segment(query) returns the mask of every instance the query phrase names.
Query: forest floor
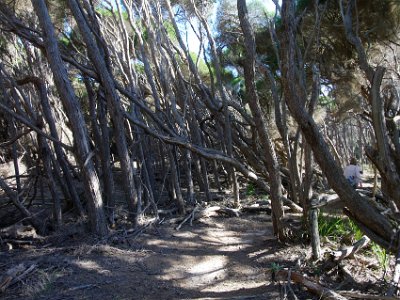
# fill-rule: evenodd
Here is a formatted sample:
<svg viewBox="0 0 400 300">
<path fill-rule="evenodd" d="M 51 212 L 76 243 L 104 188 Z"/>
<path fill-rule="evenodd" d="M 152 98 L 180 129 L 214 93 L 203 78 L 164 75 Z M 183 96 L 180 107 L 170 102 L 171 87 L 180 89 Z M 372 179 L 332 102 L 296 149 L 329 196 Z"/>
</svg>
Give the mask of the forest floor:
<svg viewBox="0 0 400 300">
<path fill-rule="evenodd" d="M 365 251 L 325 272 L 323 259 L 319 262 L 312 262 L 310 248 L 301 228 L 292 232 L 294 242 L 287 244 L 279 243 L 273 235 L 271 217 L 264 213 L 248 213 L 237 217 L 215 216 L 202 218 L 196 221 L 184 223 L 178 231 L 177 225 L 167 219 L 163 222 L 144 227 L 139 231 L 116 229 L 106 238 L 101 240 L 87 234 L 82 225 L 72 222 L 51 236 L 45 237 L 34 236 L 31 243 L 22 243 L 15 249 L 0 252 L 0 299 L 18 299 L 185 299 L 297 299 L 321 299 L 307 291 L 302 286 L 289 282 L 284 278 L 275 278 L 275 271 L 282 269 L 289 269 L 304 275 L 315 282 L 334 290 L 368 293 L 370 295 L 382 295 L 387 287 L 389 273 L 381 268 L 377 257 Z M 5 282 L 6 272 L 20 267 L 21 280 L 15 280 L 1 292 L 1 284 Z M 288 215 L 290 224 L 300 224 L 300 216 Z M 341 246 L 328 240 L 323 245 L 324 249 Z"/>
</svg>

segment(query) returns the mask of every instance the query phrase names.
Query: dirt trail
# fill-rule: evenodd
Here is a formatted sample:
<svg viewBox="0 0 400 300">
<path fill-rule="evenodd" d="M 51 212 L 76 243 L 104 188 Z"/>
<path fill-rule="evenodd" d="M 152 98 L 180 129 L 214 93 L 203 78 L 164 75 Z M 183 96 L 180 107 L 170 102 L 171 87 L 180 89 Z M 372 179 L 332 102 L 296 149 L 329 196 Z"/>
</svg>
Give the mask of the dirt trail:
<svg viewBox="0 0 400 300">
<path fill-rule="evenodd" d="M 10 288 L 2 295 L 3 299 L 229 299 L 279 299 L 279 287 L 270 282 L 270 272 L 266 269 L 273 263 L 284 265 L 294 264 L 299 252 L 293 251 L 297 256 L 291 256 L 273 239 L 271 224 L 267 215 L 260 215 L 243 218 L 211 218 L 196 222 L 191 226 L 185 225 L 178 231 L 171 225 L 165 225 L 149 228 L 138 237 L 133 239 L 119 235 L 112 239 L 110 244 L 92 240 L 88 237 L 78 233 L 65 233 L 47 244 L 31 249 L 21 249 L 1 253 L 0 262 L 1 272 L 21 262 L 27 264 L 36 263 L 37 267 L 35 272 L 24 280 L 23 284 L 19 283 Z"/>
</svg>

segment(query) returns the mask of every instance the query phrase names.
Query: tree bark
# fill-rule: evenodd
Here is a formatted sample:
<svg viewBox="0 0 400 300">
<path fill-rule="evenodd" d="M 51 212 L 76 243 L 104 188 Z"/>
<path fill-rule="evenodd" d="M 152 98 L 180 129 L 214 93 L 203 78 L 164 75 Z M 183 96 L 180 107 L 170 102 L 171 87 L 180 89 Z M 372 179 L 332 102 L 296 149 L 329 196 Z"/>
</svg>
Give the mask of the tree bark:
<svg viewBox="0 0 400 300">
<path fill-rule="evenodd" d="M 274 232 L 280 240 L 284 240 L 286 237 L 282 220 L 283 216 L 282 194 L 281 185 L 281 179 L 279 170 L 279 166 L 273 145 L 266 128 L 266 124 L 263 118 L 262 111 L 259 102 L 255 84 L 255 40 L 253 31 L 250 24 L 245 0 L 238 0 L 237 5 L 240 22 L 244 37 L 246 50 L 244 71 L 246 90 L 246 96 L 252 112 L 261 144 L 265 151 L 266 165 L 271 188 L 270 192 L 272 209 Z"/>
<path fill-rule="evenodd" d="M 45 36 L 45 47 L 47 56 L 57 89 L 64 106 L 69 119 L 74 136 L 76 149 L 76 157 L 82 171 L 86 196 L 88 197 L 89 217 L 92 231 L 100 236 L 105 235 L 108 231 L 105 220 L 103 208 L 103 203 L 100 188 L 99 180 L 92 161 L 90 155 L 87 131 L 82 113 L 71 84 L 68 78 L 68 74 L 61 57 L 53 26 L 44 0 L 31 0 Z"/>
<path fill-rule="evenodd" d="M 35 86 L 39 95 L 41 106 L 43 112 L 44 118 L 47 123 L 49 127 L 51 136 L 58 141 L 60 140 L 57 131 L 53 112 L 48 99 L 47 91 L 46 87 L 44 83 L 40 78 L 36 77 L 27 77 L 16 81 L 18 82 L 16 83 L 22 85 L 29 82 L 33 83 Z M 63 150 L 60 143 L 53 141 L 53 143 L 57 158 L 59 164 L 64 175 L 65 182 L 68 189 L 68 193 L 75 206 L 75 208 L 79 216 L 84 216 L 85 212 L 81 202 L 78 194 L 74 185 L 67 159 Z"/>
<path fill-rule="evenodd" d="M 134 181 L 132 165 L 127 146 L 127 143 L 125 134 L 124 119 L 122 113 L 123 110 L 119 96 L 116 91 L 113 78 L 105 62 L 108 59 L 105 54 L 102 55 L 101 50 L 95 40 L 94 34 L 89 26 L 80 6 L 76 0 L 68 0 L 68 4 L 76 21 L 86 45 L 89 57 L 95 68 L 105 92 L 105 97 L 107 100 L 109 105 L 111 116 L 114 126 L 114 134 L 116 141 L 118 154 L 121 164 L 121 168 L 123 173 L 124 187 L 127 199 L 127 203 L 129 208 L 130 218 L 132 222 L 137 223 L 137 214 L 140 209 L 138 205 L 137 193 Z M 99 39 L 102 33 L 99 32 L 94 32 Z M 86 7 L 90 7 L 88 3 Z"/>
</svg>

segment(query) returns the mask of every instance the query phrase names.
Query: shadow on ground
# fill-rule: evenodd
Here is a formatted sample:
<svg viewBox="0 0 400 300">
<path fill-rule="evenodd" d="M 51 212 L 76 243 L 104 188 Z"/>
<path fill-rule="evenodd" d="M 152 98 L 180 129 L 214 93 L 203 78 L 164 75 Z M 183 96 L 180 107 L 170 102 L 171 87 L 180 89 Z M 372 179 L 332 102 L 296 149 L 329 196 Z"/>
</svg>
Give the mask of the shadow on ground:
<svg viewBox="0 0 400 300">
<path fill-rule="evenodd" d="M 279 299 L 280 287 L 271 281 L 270 265 L 293 266 L 298 258 L 306 252 L 300 248 L 295 249 L 280 244 L 273 238 L 269 215 L 254 215 L 240 218 L 211 218 L 185 226 L 178 231 L 171 225 L 162 225 L 149 227 L 139 237 L 131 238 L 128 233 L 119 232 L 105 242 L 78 232 L 72 233 L 62 232 L 33 247 L 0 253 L 0 266 L 2 273 L 21 262 L 26 265 L 37 264 L 36 270 L 22 281 L 10 287 L 1 295 L 3 299 L 257 299 Z"/>
</svg>

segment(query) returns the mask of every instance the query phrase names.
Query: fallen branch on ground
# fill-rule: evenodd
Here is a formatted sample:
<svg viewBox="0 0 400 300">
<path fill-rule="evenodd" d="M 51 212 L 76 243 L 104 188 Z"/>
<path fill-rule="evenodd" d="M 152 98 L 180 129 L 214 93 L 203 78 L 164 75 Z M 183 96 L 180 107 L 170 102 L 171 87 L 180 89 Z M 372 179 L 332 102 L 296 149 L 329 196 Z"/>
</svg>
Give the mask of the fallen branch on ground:
<svg viewBox="0 0 400 300">
<path fill-rule="evenodd" d="M 222 214 L 226 215 L 230 217 L 240 217 L 239 210 L 225 207 L 215 206 L 211 206 L 213 207 L 209 207 L 202 209 L 197 208 L 199 207 L 195 207 L 183 220 L 182 222 L 174 229 L 179 230 L 189 219 L 191 223 L 196 220 L 206 217 L 216 216 Z"/>
<path fill-rule="evenodd" d="M 311 208 L 319 208 L 330 205 L 334 205 L 333 204 L 341 201 L 337 194 L 319 194 L 317 198 L 315 202 L 316 203 L 313 203 Z"/>
<path fill-rule="evenodd" d="M 30 273 L 38 266 L 34 264 L 33 263 L 30 267 L 26 268 L 24 264 L 20 264 L 8 270 L 3 278 L 1 278 L 0 287 L 0 292 L 4 292 L 8 287 L 20 281 Z"/>
<path fill-rule="evenodd" d="M 313 293 L 317 295 L 322 299 L 329 300 L 344 300 L 348 299 L 332 290 L 325 287 L 305 277 L 299 273 L 287 270 L 281 270 L 277 272 L 277 276 L 284 280 L 291 280 L 295 283 L 301 284 L 308 290 Z"/>
<path fill-rule="evenodd" d="M 198 207 L 196 206 L 188 216 L 174 229 L 179 230 L 182 226 L 184 224 L 190 219 L 191 219 L 191 224 L 194 218 L 194 216 Z"/>
<path fill-rule="evenodd" d="M 331 251 L 330 255 L 332 255 L 334 261 L 340 261 L 347 257 L 353 256 L 353 255 L 368 244 L 370 240 L 367 236 L 364 235 L 363 237 L 352 245 L 336 251 Z"/>
</svg>

